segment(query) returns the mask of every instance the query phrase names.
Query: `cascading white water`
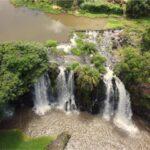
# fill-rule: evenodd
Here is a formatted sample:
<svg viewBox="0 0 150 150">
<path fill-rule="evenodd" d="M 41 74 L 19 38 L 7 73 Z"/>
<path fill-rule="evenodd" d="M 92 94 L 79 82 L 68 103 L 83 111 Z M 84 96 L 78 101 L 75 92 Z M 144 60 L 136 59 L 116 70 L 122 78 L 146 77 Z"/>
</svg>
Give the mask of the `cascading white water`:
<svg viewBox="0 0 150 150">
<path fill-rule="evenodd" d="M 48 89 L 50 85 L 50 81 L 47 74 L 39 78 L 38 82 L 34 84 L 35 95 L 34 102 L 34 107 L 33 109 L 35 113 L 39 115 L 43 115 L 49 110 L 50 110 L 49 100 L 48 95 Z"/>
<path fill-rule="evenodd" d="M 119 94 L 119 97 L 118 108 L 117 108 L 114 120 L 114 123 L 120 128 L 122 128 L 131 133 L 132 131 L 132 133 L 137 131 L 137 128 L 133 125 L 132 120 L 132 113 L 130 101 L 130 97 L 128 92 L 126 90 L 124 85 L 118 77 L 115 77 L 116 86 L 117 86 Z"/>
<path fill-rule="evenodd" d="M 69 76 L 67 81 L 66 82 L 65 72 L 65 68 L 62 66 L 59 67 L 60 72 L 57 79 L 57 83 L 58 97 L 58 101 L 59 105 L 58 108 L 68 111 L 68 112 L 76 109 L 75 101 L 74 92 L 74 75 L 73 71 L 70 71 Z"/>
<path fill-rule="evenodd" d="M 107 120 L 108 122 L 113 114 L 113 110 L 112 106 L 110 102 L 110 99 L 111 97 L 114 93 L 112 81 L 113 77 L 113 71 L 108 68 L 110 67 L 106 67 L 106 71 L 108 72 L 104 75 L 104 82 L 106 86 L 106 98 L 104 102 L 104 103 L 103 118 Z"/>
<path fill-rule="evenodd" d="M 114 60 L 110 52 L 112 49 L 112 42 L 111 37 L 115 38 L 117 42 L 116 34 L 117 35 L 122 31 L 117 30 L 116 32 L 109 31 L 105 31 L 103 34 L 100 45 L 98 44 L 97 43 L 97 39 L 96 39 L 98 36 L 97 32 L 93 31 L 95 32 L 89 31 L 91 32 L 86 32 L 86 35 L 88 35 L 87 41 L 89 41 L 95 43 L 100 54 L 107 58 L 106 65 L 106 73 L 103 78 L 106 86 L 106 98 L 104 102 L 103 118 L 107 120 L 108 121 L 115 113 L 114 122 L 118 127 L 130 132 L 133 131 L 131 132 L 137 131 L 137 128 L 133 125 L 132 120 L 132 112 L 130 102 L 130 98 L 129 94 L 126 90 L 124 85 L 119 78 L 114 75 L 113 76 L 113 71 L 110 69 L 113 68 L 114 62 Z M 114 108 L 113 103 L 109 102 L 111 101 L 111 97 L 115 94 L 112 81 L 113 78 L 115 78 L 116 86 L 118 90 L 119 95 L 118 96 L 118 106 L 116 112 L 115 112 Z"/>
<path fill-rule="evenodd" d="M 77 46 L 76 40 L 78 39 L 78 36 L 74 33 L 72 38 L 70 39 L 70 43 L 63 43 L 58 45 L 57 48 L 59 50 L 61 50 L 67 53 L 70 53 L 71 49 Z"/>
<path fill-rule="evenodd" d="M 66 81 L 65 72 L 65 67 L 61 66 L 59 66 L 60 73 L 59 74 L 57 78 L 57 84 L 58 98 L 59 108 L 61 109 L 65 109 L 65 105 L 66 103 L 69 99 L 69 94 Z"/>
<path fill-rule="evenodd" d="M 71 111 L 76 110 L 75 98 L 74 93 L 74 72 L 72 71 L 70 71 L 67 86 L 68 84 L 69 96 L 70 94 L 69 104 L 67 108 L 68 111 Z"/>
<path fill-rule="evenodd" d="M 86 35 L 89 37 L 86 39 L 86 41 L 91 42 L 95 44 L 97 44 L 96 40 L 97 42 L 97 37 L 99 33 L 100 32 L 94 31 L 86 31 Z"/>
</svg>

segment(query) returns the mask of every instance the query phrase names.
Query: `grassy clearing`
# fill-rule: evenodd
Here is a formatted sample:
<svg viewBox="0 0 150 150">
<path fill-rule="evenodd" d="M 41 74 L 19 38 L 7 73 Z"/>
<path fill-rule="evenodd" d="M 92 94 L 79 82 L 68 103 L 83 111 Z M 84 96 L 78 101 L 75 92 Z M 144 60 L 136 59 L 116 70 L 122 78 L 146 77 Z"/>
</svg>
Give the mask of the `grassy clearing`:
<svg viewBox="0 0 150 150">
<path fill-rule="evenodd" d="M 43 137 L 35 138 L 31 138 L 22 133 L 21 131 L 17 130 L 10 130 L 6 131 L 0 131 L 0 149 L 3 150 L 44 150 L 45 146 L 50 143 L 54 140 L 53 139 L 52 137 Z"/>
</svg>

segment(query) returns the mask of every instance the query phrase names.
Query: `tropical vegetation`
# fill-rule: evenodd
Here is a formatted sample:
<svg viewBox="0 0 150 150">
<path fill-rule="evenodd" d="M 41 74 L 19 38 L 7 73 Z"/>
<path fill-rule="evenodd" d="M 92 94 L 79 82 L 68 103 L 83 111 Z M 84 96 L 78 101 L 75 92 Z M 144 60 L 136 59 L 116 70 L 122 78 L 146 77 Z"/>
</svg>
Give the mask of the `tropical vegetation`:
<svg viewBox="0 0 150 150">
<path fill-rule="evenodd" d="M 1 43 L 0 46 L 0 104 L 1 104 L 8 101 L 17 99 L 18 96 L 20 96 L 29 91 L 29 89 L 36 80 L 38 78 L 47 70 L 48 66 L 48 64 L 47 49 L 42 45 L 38 43 L 14 42 L 16 43 Z"/>
</svg>

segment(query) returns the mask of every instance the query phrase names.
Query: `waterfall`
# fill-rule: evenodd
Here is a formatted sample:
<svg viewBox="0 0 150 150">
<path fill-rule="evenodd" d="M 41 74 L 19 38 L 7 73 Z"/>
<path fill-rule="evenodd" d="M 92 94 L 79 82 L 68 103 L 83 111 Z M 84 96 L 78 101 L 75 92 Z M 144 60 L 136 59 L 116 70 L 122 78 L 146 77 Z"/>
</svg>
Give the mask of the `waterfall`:
<svg viewBox="0 0 150 150">
<path fill-rule="evenodd" d="M 68 84 L 69 96 L 70 96 L 69 100 L 69 104 L 67 110 L 71 111 L 76 110 L 75 98 L 74 93 L 74 72 L 72 71 L 70 71 L 68 80 Z"/>
<path fill-rule="evenodd" d="M 68 111 L 68 112 L 76 109 L 74 94 L 74 74 L 71 70 L 69 74 L 68 80 L 66 80 L 65 70 L 66 69 L 62 66 L 59 67 L 60 72 L 57 79 L 57 83 L 58 97 L 58 102 L 59 106 L 58 108 Z"/>
<path fill-rule="evenodd" d="M 110 118 L 113 114 L 113 106 L 112 106 L 110 101 L 112 96 L 114 93 L 112 81 L 113 77 L 113 71 L 108 68 L 110 67 L 106 67 L 107 72 L 104 76 L 104 82 L 106 86 L 106 98 L 104 102 L 104 103 L 103 118 L 107 120 L 108 122 L 110 119 Z"/>
<path fill-rule="evenodd" d="M 94 31 L 92 32 L 93 31 L 86 32 L 86 35 L 88 35 L 88 39 L 87 37 L 86 41 L 92 42 L 96 44 L 97 49 L 101 55 L 107 58 L 106 64 L 106 72 L 103 78 L 106 88 L 106 97 L 104 101 L 103 118 L 107 120 L 108 122 L 113 116 L 114 118 L 114 122 L 118 127 L 130 132 L 133 131 L 131 132 L 137 131 L 137 128 L 133 125 L 132 120 L 132 113 L 129 94 L 126 90 L 124 85 L 119 78 L 114 75 L 113 74 L 112 67 L 113 69 L 115 61 L 114 59 L 110 52 L 112 51 L 113 44 L 112 42 L 112 38 L 116 40 L 117 43 L 117 36 L 118 34 L 123 31 L 118 30 L 116 31 L 105 31 L 102 36 L 100 41 L 101 41 L 99 45 L 97 42 L 97 38 L 99 38 L 98 33 Z M 115 91 L 112 80 L 113 78 L 115 79 L 116 87 L 118 91 L 117 94 Z M 115 109 L 114 104 L 117 100 L 118 98 L 118 102 L 117 109 Z M 116 100 L 115 97 L 118 97 Z"/>
<path fill-rule="evenodd" d="M 61 109 L 65 109 L 65 105 L 69 98 L 69 92 L 68 92 L 66 80 L 65 69 L 63 66 L 59 66 L 59 70 L 60 72 L 57 78 L 57 86 L 58 98 L 59 108 Z"/>
<path fill-rule="evenodd" d="M 76 41 L 78 38 L 78 36 L 74 33 L 72 38 L 70 39 L 70 43 L 65 43 L 59 44 L 56 48 L 59 50 L 63 51 L 67 53 L 70 53 L 71 49 L 76 47 L 77 45 Z"/>
<path fill-rule="evenodd" d="M 91 43 L 97 44 L 97 40 L 98 34 L 100 32 L 94 31 L 86 31 L 86 33 L 85 34 L 89 37 L 85 40 L 88 42 L 93 42 Z"/>
<path fill-rule="evenodd" d="M 34 106 L 33 110 L 34 110 L 36 114 L 40 115 L 44 115 L 48 110 L 50 110 L 49 100 L 48 91 L 50 85 L 50 81 L 49 78 L 47 74 L 43 75 L 43 76 L 39 78 L 38 82 L 34 84 L 35 97 L 34 98 Z"/>
<path fill-rule="evenodd" d="M 128 92 L 126 90 L 124 85 L 118 77 L 116 77 L 115 80 L 117 88 L 118 88 L 119 96 L 118 108 L 117 108 L 114 120 L 114 122 L 118 127 L 126 130 L 127 131 L 132 132 L 136 132 L 137 130 L 137 128 L 133 125 L 132 120 L 132 113 L 130 101 L 130 97 Z"/>
</svg>

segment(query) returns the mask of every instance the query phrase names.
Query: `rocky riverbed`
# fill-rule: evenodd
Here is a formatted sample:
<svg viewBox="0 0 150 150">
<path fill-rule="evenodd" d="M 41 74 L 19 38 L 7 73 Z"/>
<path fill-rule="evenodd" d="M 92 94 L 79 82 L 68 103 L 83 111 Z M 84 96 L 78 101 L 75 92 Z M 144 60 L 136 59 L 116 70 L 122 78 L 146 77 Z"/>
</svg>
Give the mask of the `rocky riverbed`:
<svg viewBox="0 0 150 150">
<path fill-rule="evenodd" d="M 71 134 L 71 138 L 68 143 L 66 149 L 67 150 L 111 150 L 150 150 L 150 135 L 149 131 L 143 128 L 139 123 L 135 121 L 135 122 L 139 129 L 138 133 L 134 134 L 130 133 L 129 135 L 120 129 L 116 128 L 111 122 L 107 122 L 100 117 L 102 116 L 98 115 L 94 116 L 87 113 L 79 112 L 67 114 L 59 110 L 52 110 L 43 116 L 39 116 L 35 115 L 31 109 L 25 109 L 21 108 L 22 111 L 18 110 L 21 113 L 17 113 L 14 117 L 6 121 L 2 122 L 0 128 L 6 129 L 11 128 L 19 128 L 29 135 L 29 136 L 36 137 L 44 135 L 51 135 L 56 136 L 62 132 L 67 131 Z"/>
</svg>

